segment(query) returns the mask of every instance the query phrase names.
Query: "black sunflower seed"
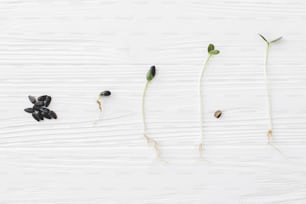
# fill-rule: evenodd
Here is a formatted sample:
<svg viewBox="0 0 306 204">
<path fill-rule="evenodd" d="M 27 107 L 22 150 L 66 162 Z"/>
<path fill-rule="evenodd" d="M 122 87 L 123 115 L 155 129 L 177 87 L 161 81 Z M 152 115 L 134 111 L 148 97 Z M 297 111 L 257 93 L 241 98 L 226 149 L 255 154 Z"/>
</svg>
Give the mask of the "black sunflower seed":
<svg viewBox="0 0 306 204">
<path fill-rule="evenodd" d="M 41 112 L 38 112 L 37 114 L 41 121 L 42 119 L 43 121 L 44 117 Z"/>
<path fill-rule="evenodd" d="M 46 96 L 45 102 L 45 106 L 48 107 L 50 105 L 52 98 L 50 96 Z"/>
<path fill-rule="evenodd" d="M 33 96 L 29 95 L 28 97 L 31 103 L 35 104 L 36 100 L 37 99 Z"/>
<path fill-rule="evenodd" d="M 55 119 L 57 119 L 57 116 L 55 112 L 54 111 L 50 111 L 49 114 L 49 116 Z"/>
<path fill-rule="evenodd" d="M 41 107 L 41 106 L 34 105 L 33 108 L 34 110 L 39 111 Z"/>
<path fill-rule="evenodd" d="M 23 110 L 28 113 L 33 113 L 34 112 L 33 108 L 27 108 Z"/>
<path fill-rule="evenodd" d="M 50 113 L 42 112 L 42 116 L 48 119 L 49 119 L 53 118 L 48 114 Z"/>
<path fill-rule="evenodd" d="M 45 113 L 48 113 L 50 110 L 48 108 L 42 107 L 38 110 Z"/>
<path fill-rule="evenodd" d="M 36 100 L 41 101 L 45 101 L 47 96 L 48 95 L 43 95 L 37 98 L 39 99 Z"/>
<path fill-rule="evenodd" d="M 44 120 L 44 118 L 50 119 L 55 118 L 53 119 L 57 119 L 57 116 L 55 112 L 50 110 L 47 108 L 50 104 L 52 99 L 51 96 L 45 95 L 38 97 L 36 101 L 36 98 L 33 96 L 28 96 L 29 100 L 34 104 L 32 108 L 27 108 L 23 110 L 28 113 L 32 113 L 32 117 L 37 121 Z M 110 95 L 111 94 L 110 91 L 106 91 L 106 95 Z"/>
<path fill-rule="evenodd" d="M 32 116 L 36 121 L 40 121 L 40 117 L 39 117 L 38 113 L 34 112 L 33 114 L 32 112 Z"/>
<path fill-rule="evenodd" d="M 43 106 L 44 104 L 44 102 L 42 101 L 38 101 L 34 104 L 37 106 Z"/>
</svg>

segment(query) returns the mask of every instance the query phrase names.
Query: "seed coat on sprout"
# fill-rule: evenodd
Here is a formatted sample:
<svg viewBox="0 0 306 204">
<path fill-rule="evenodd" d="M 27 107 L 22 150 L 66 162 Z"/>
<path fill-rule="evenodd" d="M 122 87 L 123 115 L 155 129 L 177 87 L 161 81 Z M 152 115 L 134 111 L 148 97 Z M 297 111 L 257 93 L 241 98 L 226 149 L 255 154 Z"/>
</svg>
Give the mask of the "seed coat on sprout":
<svg viewBox="0 0 306 204">
<path fill-rule="evenodd" d="M 156 140 L 149 136 L 148 137 L 147 130 L 146 116 L 145 107 L 145 99 L 148 87 L 150 83 L 154 78 L 156 74 L 156 68 L 153 64 L 147 72 L 146 77 L 146 83 L 143 91 L 142 100 L 142 113 L 143 129 L 143 133 L 145 140 L 146 138 L 147 143 L 152 145 L 156 153 L 156 157 L 159 158 L 160 158 L 160 153 L 159 146 Z"/>
</svg>

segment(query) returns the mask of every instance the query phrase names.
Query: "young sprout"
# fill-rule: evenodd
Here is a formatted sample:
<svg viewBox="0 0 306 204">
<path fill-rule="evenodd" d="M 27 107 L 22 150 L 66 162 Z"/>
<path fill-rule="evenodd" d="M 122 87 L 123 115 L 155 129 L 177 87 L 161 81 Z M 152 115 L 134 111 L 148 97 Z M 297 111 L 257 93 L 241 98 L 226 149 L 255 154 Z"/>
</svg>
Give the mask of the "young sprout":
<svg viewBox="0 0 306 204">
<path fill-rule="evenodd" d="M 100 93 L 96 101 L 98 105 L 100 111 L 101 113 L 103 109 L 102 106 L 101 97 L 104 96 L 110 96 L 111 94 L 111 92 L 107 90 L 108 91 L 104 91 Z"/>
<path fill-rule="evenodd" d="M 210 59 L 213 55 L 216 55 L 220 53 L 220 51 L 215 49 L 214 45 L 213 44 L 209 44 L 208 47 L 208 55 L 200 74 L 199 83 L 199 95 L 200 117 L 200 136 L 199 153 L 201 158 L 204 146 L 203 142 L 204 142 L 203 124 L 204 117 L 203 114 L 203 104 L 202 87 L 202 79 L 204 75 L 204 73 L 207 68 L 208 63 Z"/>
<path fill-rule="evenodd" d="M 259 34 L 260 37 L 265 41 L 266 45 L 266 51 L 264 71 L 264 77 L 266 89 L 267 100 L 269 117 L 269 128 L 267 132 L 268 145 L 269 144 L 271 143 L 272 132 L 273 128 L 272 115 L 272 108 L 270 91 L 268 75 L 268 62 L 270 45 L 282 39 L 282 37 L 277 38 L 271 41 L 268 41 L 263 35 Z"/>
<path fill-rule="evenodd" d="M 142 97 L 142 111 L 143 129 L 143 133 L 146 140 L 148 144 L 151 144 L 155 150 L 157 158 L 161 157 L 160 156 L 160 153 L 157 141 L 147 135 L 147 125 L 146 121 L 145 106 L 145 98 L 149 83 L 150 83 L 155 76 L 156 72 L 156 70 L 155 66 L 151 66 L 146 75 L 146 80 L 147 80 L 145 85 Z"/>
</svg>

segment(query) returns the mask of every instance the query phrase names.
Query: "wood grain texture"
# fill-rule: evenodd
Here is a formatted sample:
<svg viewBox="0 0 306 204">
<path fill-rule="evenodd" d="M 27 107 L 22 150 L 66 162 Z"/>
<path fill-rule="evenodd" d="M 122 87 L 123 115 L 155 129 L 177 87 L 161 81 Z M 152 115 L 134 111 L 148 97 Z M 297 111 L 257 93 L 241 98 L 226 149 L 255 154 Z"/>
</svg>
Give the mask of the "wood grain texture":
<svg viewBox="0 0 306 204">
<path fill-rule="evenodd" d="M 305 59 L 306 41 L 306 1 L 273 0 L 269 1 L 249 0 L 240 1 L 220 0 L 209 1 L 191 0 L 127 0 L 59 0 L 47 1 L 25 0 L 0 0 L 0 204 L 82 204 L 124 204 L 129 203 L 138 204 L 198 204 L 202 203 L 217 204 L 301 204 L 306 202 L 306 63 Z M 285 39 L 271 47 L 269 71 L 273 109 L 274 127 L 273 143 L 278 149 L 266 144 L 266 133 L 268 126 L 268 119 L 263 77 L 264 61 L 264 42 L 257 36 L 259 32 L 272 39 L 283 35 Z M 197 146 L 200 138 L 198 96 L 197 84 L 200 70 L 206 58 L 206 48 L 212 42 L 222 52 L 211 59 L 204 79 L 205 149 L 203 162 L 198 159 Z M 149 134 L 160 142 L 163 161 L 154 161 L 154 151 L 146 144 L 142 134 L 141 109 L 141 96 L 145 81 L 145 73 L 153 63 L 157 68 L 157 75 L 150 85 L 147 96 L 147 115 Z M 53 96 L 51 108 L 58 113 L 59 119 L 40 123 L 36 122 L 22 110 L 30 105 L 27 98 L 29 94 L 37 96 L 45 93 Z M 100 116 L 95 101 L 98 92 L 110 89 L 113 96 L 103 99 L 104 111 Z M 219 109 L 223 111 L 222 119 L 216 120 L 212 114 Z"/>
</svg>

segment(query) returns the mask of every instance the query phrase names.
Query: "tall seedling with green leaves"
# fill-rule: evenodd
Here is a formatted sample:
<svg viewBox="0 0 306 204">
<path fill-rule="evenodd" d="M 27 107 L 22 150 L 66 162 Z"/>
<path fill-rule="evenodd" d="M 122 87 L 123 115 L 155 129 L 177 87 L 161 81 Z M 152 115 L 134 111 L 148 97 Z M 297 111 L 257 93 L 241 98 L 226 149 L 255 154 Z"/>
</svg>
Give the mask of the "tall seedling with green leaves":
<svg viewBox="0 0 306 204">
<path fill-rule="evenodd" d="M 283 38 L 281 37 L 277 38 L 271 41 L 268 41 L 263 35 L 259 34 L 260 37 L 265 41 L 266 45 L 265 57 L 264 76 L 266 90 L 267 100 L 268 109 L 269 117 L 269 128 L 267 132 L 268 145 L 269 143 L 270 145 L 273 130 L 272 111 L 272 107 L 270 91 L 268 73 L 268 66 L 269 52 L 271 44 L 275 43 L 281 40 Z"/>
<path fill-rule="evenodd" d="M 207 68 L 208 63 L 211 57 L 220 53 L 220 51 L 215 49 L 214 45 L 213 44 L 209 44 L 208 47 L 208 55 L 200 74 L 199 83 L 199 97 L 200 115 L 200 136 L 199 153 L 201 158 L 202 156 L 204 145 L 204 136 L 203 125 L 204 121 L 203 104 L 202 87 L 202 79 Z"/>
<path fill-rule="evenodd" d="M 144 137 L 146 140 L 148 144 L 152 145 L 156 153 L 157 158 L 161 157 L 160 156 L 160 153 L 157 141 L 152 138 L 148 136 L 147 131 L 146 115 L 145 108 L 145 99 L 147 90 L 150 83 L 153 79 L 154 78 L 156 73 L 156 69 L 155 66 L 151 66 L 146 75 L 146 83 L 143 91 L 142 100 L 142 113 L 143 127 L 143 131 Z"/>
</svg>

